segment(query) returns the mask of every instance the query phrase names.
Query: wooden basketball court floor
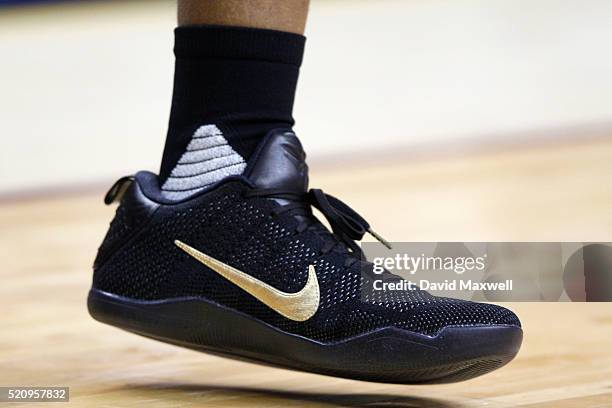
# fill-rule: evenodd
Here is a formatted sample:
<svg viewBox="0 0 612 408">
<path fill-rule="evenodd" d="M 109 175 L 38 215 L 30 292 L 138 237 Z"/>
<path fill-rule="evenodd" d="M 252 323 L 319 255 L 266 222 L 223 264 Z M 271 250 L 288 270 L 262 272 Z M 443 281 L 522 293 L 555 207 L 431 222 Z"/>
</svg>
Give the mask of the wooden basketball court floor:
<svg viewBox="0 0 612 408">
<path fill-rule="evenodd" d="M 429 386 L 401 386 L 352 381 L 265 367 L 214 357 L 141 338 L 95 322 L 86 313 L 85 300 L 90 283 L 92 258 L 115 208 L 103 206 L 101 191 L 5 200 L 0 205 L 0 257 L 2 261 L 0 292 L 0 386 L 70 386 L 70 406 L 146 406 L 150 407 L 209 406 L 342 406 L 365 407 L 612 407 L 612 303 L 515 303 L 510 305 L 524 321 L 525 343 L 516 360 L 497 372 L 464 383 Z M 612 138 L 527 148 L 405 159 L 382 157 L 362 168 L 349 163 L 340 166 L 322 163 L 313 165 L 311 181 L 354 206 L 391 240 L 602 241 L 612 241 Z"/>
</svg>

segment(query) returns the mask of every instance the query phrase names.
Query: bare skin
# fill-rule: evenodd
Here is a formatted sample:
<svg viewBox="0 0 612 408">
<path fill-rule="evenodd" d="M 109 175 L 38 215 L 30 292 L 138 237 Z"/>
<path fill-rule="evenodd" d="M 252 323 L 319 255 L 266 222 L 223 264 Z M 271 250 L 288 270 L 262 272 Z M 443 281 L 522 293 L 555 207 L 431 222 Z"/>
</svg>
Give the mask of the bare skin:
<svg viewBox="0 0 612 408">
<path fill-rule="evenodd" d="M 304 33 L 305 26 L 308 12 L 309 0 L 178 0 L 178 25 L 201 24 L 249 27 L 276 30 L 300 34 Z"/>
</svg>

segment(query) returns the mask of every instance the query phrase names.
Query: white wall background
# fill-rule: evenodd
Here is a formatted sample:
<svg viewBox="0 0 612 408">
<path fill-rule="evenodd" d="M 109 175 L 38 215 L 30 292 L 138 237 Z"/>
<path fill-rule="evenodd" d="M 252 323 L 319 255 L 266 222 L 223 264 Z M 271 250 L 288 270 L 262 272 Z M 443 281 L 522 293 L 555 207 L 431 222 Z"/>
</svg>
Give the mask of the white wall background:
<svg viewBox="0 0 612 408">
<path fill-rule="evenodd" d="M 535 137 L 558 137 L 565 129 L 612 128 L 612 1 L 594 0 L 587 3 L 567 0 L 426 0 L 415 1 L 387 0 L 314 0 L 308 27 L 308 47 L 296 104 L 297 129 L 311 158 L 348 156 L 353 152 L 391 149 L 434 150 L 469 144 L 496 143 L 508 139 L 528 141 Z M 175 11 L 172 1 L 119 2 L 30 8 L 24 11 L 0 10 L 0 192 L 104 181 L 142 168 L 157 169 L 165 135 L 171 91 L 173 58 L 171 53 Z"/>
</svg>

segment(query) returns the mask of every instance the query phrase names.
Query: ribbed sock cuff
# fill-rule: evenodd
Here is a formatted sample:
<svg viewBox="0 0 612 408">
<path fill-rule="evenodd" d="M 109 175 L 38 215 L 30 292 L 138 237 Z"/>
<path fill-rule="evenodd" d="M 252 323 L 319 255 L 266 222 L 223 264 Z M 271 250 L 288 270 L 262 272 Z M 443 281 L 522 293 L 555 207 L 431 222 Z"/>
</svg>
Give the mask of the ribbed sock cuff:
<svg viewBox="0 0 612 408">
<path fill-rule="evenodd" d="M 306 37 L 297 34 L 272 30 L 241 27 L 202 25 L 189 25 L 175 28 L 175 44 L 174 51 L 177 58 L 213 58 L 246 59 L 281 63 L 300 66 L 302 62 Z"/>
</svg>

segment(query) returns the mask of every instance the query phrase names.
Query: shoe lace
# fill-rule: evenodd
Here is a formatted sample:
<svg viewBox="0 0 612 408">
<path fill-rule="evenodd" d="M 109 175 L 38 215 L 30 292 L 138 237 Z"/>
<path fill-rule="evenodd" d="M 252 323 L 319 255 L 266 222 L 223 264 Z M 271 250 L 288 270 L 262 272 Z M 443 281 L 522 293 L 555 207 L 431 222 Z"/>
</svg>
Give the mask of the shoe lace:
<svg viewBox="0 0 612 408">
<path fill-rule="evenodd" d="M 284 214 L 296 215 L 299 222 L 295 232 L 301 233 L 307 230 L 315 232 L 325 240 L 320 253 L 326 254 L 333 251 L 352 255 L 347 258 L 346 265 L 350 266 L 362 258 L 362 251 L 355 241 L 360 241 L 366 233 L 370 234 L 385 246 L 391 248 L 391 244 L 374 231 L 366 220 L 348 205 L 332 195 L 325 193 L 320 189 L 311 189 L 305 193 L 272 188 L 273 189 L 256 189 L 244 191 L 243 197 L 247 198 L 258 197 L 283 200 L 282 204 L 273 210 L 272 215 L 277 216 Z M 313 207 L 322 213 L 331 226 L 331 232 L 320 222 L 312 212 Z"/>
</svg>

